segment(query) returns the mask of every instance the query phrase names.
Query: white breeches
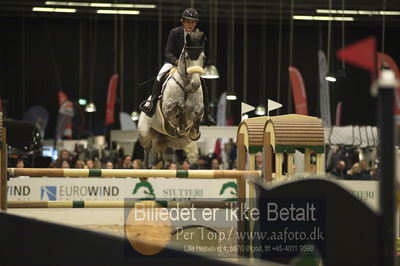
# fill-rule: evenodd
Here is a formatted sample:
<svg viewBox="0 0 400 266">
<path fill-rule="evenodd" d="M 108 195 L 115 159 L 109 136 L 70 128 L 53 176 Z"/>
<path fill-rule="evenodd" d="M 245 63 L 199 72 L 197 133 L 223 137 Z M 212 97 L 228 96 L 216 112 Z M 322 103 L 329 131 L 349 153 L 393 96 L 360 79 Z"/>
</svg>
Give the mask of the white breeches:
<svg viewBox="0 0 400 266">
<path fill-rule="evenodd" d="M 157 76 L 157 81 L 161 81 L 160 80 L 164 73 L 168 71 L 175 66 L 171 65 L 173 64 L 168 63 L 164 63 L 164 64 L 160 70 Z"/>
</svg>

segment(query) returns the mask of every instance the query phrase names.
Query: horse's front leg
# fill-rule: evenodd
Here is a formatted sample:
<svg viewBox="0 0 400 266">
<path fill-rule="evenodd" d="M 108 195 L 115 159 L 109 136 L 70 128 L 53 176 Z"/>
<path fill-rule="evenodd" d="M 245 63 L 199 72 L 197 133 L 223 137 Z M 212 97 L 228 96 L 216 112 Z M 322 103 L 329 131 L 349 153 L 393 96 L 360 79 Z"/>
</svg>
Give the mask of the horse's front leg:
<svg viewBox="0 0 400 266">
<path fill-rule="evenodd" d="M 176 131 L 179 136 L 184 136 L 186 132 L 185 131 L 186 127 L 187 124 L 185 119 L 184 112 L 186 105 L 183 99 L 180 99 L 173 102 L 166 103 L 166 107 L 164 112 L 166 117 L 167 117 L 174 126 L 176 126 Z"/>
<path fill-rule="evenodd" d="M 179 122 L 179 114 L 181 113 L 185 106 L 185 104 L 183 100 L 177 100 L 179 101 L 173 100 L 175 101 L 171 101 L 165 102 L 164 108 L 163 109 L 165 117 L 169 120 L 170 123 L 177 127 Z"/>
<path fill-rule="evenodd" d="M 144 148 L 144 159 L 142 167 L 144 169 L 149 169 L 149 156 L 152 148 L 150 147 L 152 146 Z M 139 178 L 141 182 L 143 182 L 147 181 L 148 178 L 141 177 Z"/>
<path fill-rule="evenodd" d="M 151 151 L 151 147 L 146 148 L 144 150 L 144 154 L 143 169 L 148 169 L 149 167 L 149 155 Z"/>
<path fill-rule="evenodd" d="M 176 102 L 177 113 L 178 119 L 178 124 L 177 131 L 178 135 L 183 136 L 186 134 L 186 130 L 187 124 L 184 113 L 184 111 L 186 107 L 185 101 L 182 99 Z"/>
<path fill-rule="evenodd" d="M 197 141 L 200 138 L 201 134 L 201 133 L 199 129 L 201 118 L 201 117 L 203 114 L 204 108 L 202 105 L 198 104 L 194 106 L 194 113 L 193 126 L 192 126 L 189 134 L 189 138 L 193 141 Z"/>
<path fill-rule="evenodd" d="M 186 102 L 182 99 L 174 99 L 174 101 L 167 102 L 165 103 L 163 111 L 166 118 L 169 122 L 170 125 L 174 128 L 175 132 L 175 133 L 178 137 L 182 137 L 186 135 L 187 122 L 185 116 Z"/>
<path fill-rule="evenodd" d="M 170 101 L 166 102 L 164 107 L 163 109 L 165 117 L 170 118 L 171 120 L 175 120 L 172 118 L 174 118 L 176 110 L 176 104 L 174 102 Z M 170 121 L 173 122 L 175 121 Z"/>
<path fill-rule="evenodd" d="M 156 159 L 153 166 L 154 169 L 163 169 L 164 167 L 164 163 L 165 165 L 163 157 L 163 150 L 159 150 L 156 155 Z"/>
</svg>

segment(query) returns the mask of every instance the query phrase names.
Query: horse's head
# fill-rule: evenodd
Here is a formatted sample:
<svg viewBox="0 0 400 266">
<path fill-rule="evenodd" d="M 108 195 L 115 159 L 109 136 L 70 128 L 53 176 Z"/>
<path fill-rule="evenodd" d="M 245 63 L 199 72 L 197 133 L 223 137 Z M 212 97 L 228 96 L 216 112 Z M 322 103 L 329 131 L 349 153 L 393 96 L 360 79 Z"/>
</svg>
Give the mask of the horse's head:
<svg viewBox="0 0 400 266">
<path fill-rule="evenodd" d="M 199 32 L 191 32 L 186 35 L 186 43 L 182 52 L 180 64 L 184 64 L 185 71 L 190 77 L 190 83 L 192 87 L 192 90 L 197 90 L 200 86 L 201 82 L 200 79 L 200 75 L 204 74 L 204 70 L 203 68 L 205 56 L 204 51 L 205 36 L 203 32 L 197 31 Z"/>
</svg>

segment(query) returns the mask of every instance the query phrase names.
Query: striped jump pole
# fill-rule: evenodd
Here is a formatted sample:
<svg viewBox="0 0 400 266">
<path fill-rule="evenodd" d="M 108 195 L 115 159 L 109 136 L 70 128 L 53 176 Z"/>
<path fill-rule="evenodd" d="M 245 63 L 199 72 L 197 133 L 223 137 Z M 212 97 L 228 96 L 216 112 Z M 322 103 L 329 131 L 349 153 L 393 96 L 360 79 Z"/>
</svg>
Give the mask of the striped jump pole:
<svg viewBox="0 0 400 266">
<path fill-rule="evenodd" d="M 224 201 L 163 201 L 165 200 L 147 201 L 121 200 L 123 201 L 8 201 L 8 208 L 217 208 L 221 209 L 232 208 L 237 208 L 237 202 L 229 201 L 230 202 Z"/>
<path fill-rule="evenodd" d="M 93 177 L 138 178 L 178 178 L 201 179 L 211 179 L 234 178 L 253 178 L 262 176 L 262 171 L 232 170 L 159 170 L 151 169 L 147 170 L 137 169 L 67 169 L 45 168 L 9 168 L 8 171 L 9 175 L 13 177 L 18 176 L 45 177 Z"/>
</svg>

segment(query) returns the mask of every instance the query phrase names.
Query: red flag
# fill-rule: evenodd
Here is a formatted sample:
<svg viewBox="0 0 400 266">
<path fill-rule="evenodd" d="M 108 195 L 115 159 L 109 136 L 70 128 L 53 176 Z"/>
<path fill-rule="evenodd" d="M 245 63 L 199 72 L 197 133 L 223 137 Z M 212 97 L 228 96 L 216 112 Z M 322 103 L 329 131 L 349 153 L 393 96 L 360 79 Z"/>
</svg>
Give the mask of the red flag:
<svg viewBox="0 0 400 266">
<path fill-rule="evenodd" d="M 67 99 L 68 101 L 68 98 L 64 92 L 62 91 L 58 91 L 58 98 L 59 106 L 61 106 Z"/>
<path fill-rule="evenodd" d="M 234 121 L 233 116 L 228 116 L 230 117 L 227 117 L 226 121 L 226 125 L 229 126 L 233 126 L 234 125 Z"/>
<path fill-rule="evenodd" d="M 299 71 L 296 67 L 292 66 L 289 66 L 289 71 L 292 88 L 296 112 L 296 114 L 307 115 L 308 115 L 307 99 L 303 79 Z"/>
<path fill-rule="evenodd" d="M 400 80 L 400 72 L 398 67 L 396 63 L 393 58 L 388 55 L 384 53 L 377 53 L 377 66 L 378 72 L 380 72 L 382 65 L 383 65 L 390 68 L 395 73 L 396 79 Z M 395 107 L 394 113 L 396 117 L 397 124 L 399 124 L 400 118 L 400 87 L 397 87 L 395 91 L 395 96 L 394 109 Z"/>
<path fill-rule="evenodd" d="M 221 139 L 217 139 L 215 143 L 214 153 L 215 152 L 217 158 L 220 159 L 221 155 Z"/>
<path fill-rule="evenodd" d="M 107 98 L 105 125 L 106 126 L 109 124 L 113 124 L 114 122 L 114 114 L 116 95 L 116 91 L 118 82 L 118 78 L 119 78 L 118 74 L 114 74 L 111 78 L 109 82 L 109 84 Z"/>
<path fill-rule="evenodd" d="M 342 125 L 341 124 L 341 120 L 342 108 L 342 103 L 340 102 L 338 102 L 336 109 L 336 121 L 335 125 L 338 126 Z"/>
<path fill-rule="evenodd" d="M 343 49 L 339 49 L 336 54 L 338 59 L 354 65 L 367 70 L 370 71 L 372 81 L 376 76 L 376 39 L 373 35 L 369 37 L 364 39 L 347 46 Z"/>
</svg>

